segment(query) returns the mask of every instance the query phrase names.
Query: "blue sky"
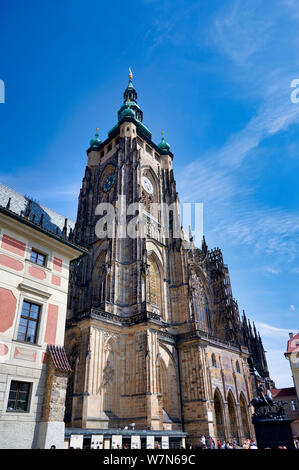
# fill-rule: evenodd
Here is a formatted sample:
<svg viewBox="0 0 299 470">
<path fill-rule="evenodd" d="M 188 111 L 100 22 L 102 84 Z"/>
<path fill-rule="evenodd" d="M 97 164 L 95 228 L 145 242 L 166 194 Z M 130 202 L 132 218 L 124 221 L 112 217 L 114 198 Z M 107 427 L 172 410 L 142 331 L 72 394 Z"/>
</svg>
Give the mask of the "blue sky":
<svg viewBox="0 0 299 470">
<path fill-rule="evenodd" d="M 159 142 L 162 128 L 174 154 L 174 170 L 181 202 L 204 202 L 204 231 L 209 248 L 220 246 L 229 266 L 233 291 L 239 305 L 256 324 L 263 338 L 271 374 L 279 387 L 292 386 L 290 368 L 284 356 L 289 331 L 298 332 L 299 290 L 299 263 L 298 242 L 299 238 L 298 183 L 299 157 L 299 105 L 291 102 L 291 81 L 299 77 L 298 59 L 299 49 L 299 13 L 297 0 L 206 0 L 140 0 L 104 2 L 94 0 L 32 1 L 0 1 L 0 77 L 5 83 L 5 104 L 0 104 L 0 141 L 1 157 L 0 178 L 2 182 L 75 220 L 77 199 L 86 162 L 86 150 L 97 126 L 103 141 L 115 124 L 130 66 L 134 74 L 134 84 L 138 92 L 138 102 L 144 113 L 144 123 L 152 132 L 154 141 Z"/>
</svg>

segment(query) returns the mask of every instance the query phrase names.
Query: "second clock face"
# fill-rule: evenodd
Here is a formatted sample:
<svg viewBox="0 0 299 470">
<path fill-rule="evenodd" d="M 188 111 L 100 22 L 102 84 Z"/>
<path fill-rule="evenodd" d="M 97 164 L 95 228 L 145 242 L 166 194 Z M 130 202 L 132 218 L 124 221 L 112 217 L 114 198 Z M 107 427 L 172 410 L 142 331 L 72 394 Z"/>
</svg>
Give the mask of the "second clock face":
<svg viewBox="0 0 299 470">
<path fill-rule="evenodd" d="M 110 174 L 106 179 L 102 187 L 102 188 L 104 192 L 108 192 L 112 187 L 115 181 L 115 176 L 114 174 Z"/>
<path fill-rule="evenodd" d="M 143 176 L 142 176 L 141 180 L 143 188 L 145 189 L 147 193 L 152 194 L 153 192 L 153 187 L 151 182 L 147 177 Z"/>
</svg>

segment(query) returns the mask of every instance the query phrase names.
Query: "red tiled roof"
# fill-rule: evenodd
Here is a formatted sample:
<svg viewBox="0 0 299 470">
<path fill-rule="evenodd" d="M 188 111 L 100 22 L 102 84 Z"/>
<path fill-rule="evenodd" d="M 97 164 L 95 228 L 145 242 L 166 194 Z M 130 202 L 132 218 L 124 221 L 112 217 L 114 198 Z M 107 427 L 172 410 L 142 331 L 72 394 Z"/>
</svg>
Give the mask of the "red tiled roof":
<svg viewBox="0 0 299 470">
<path fill-rule="evenodd" d="M 47 352 L 49 353 L 52 360 L 56 369 L 61 371 L 70 372 L 71 368 L 64 347 L 59 346 L 51 345 L 48 344 Z"/>
<path fill-rule="evenodd" d="M 299 333 L 298 333 L 291 338 L 290 338 L 287 344 L 287 353 L 296 352 L 298 351 L 299 353 Z"/>
<path fill-rule="evenodd" d="M 277 398 L 296 395 L 296 391 L 295 387 L 288 387 L 290 388 L 272 389 L 271 390 L 271 391 L 273 398 Z"/>
</svg>

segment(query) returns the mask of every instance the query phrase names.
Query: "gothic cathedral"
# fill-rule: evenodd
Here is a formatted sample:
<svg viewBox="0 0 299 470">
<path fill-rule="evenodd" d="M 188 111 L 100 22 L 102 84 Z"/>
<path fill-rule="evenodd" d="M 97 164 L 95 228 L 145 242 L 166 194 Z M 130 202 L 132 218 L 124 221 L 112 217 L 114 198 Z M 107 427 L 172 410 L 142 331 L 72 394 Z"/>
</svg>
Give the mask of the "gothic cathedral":
<svg viewBox="0 0 299 470">
<path fill-rule="evenodd" d="M 244 338 L 244 325 L 241 321 L 237 304 L 232 295 L 229 273 L 220 249 L 209 250 L 204 239 L 201 248 L 195 247 L 191 237 L 187 240 L 180 223 L 180 205 L 172 167 L 173 155 L 163 135 L 160 145 L 153 143 L 151 133 L 143 124 L 143 113 L 137 102 L 137 95 L 130 73 L 123 104 L 118 112 L 118 123 L 109 131 L 107 140 L 101 142 L 98 132 L 87 150 L 88 160 L 80 193 L 76 224 L 72 237 L 73 241 L 89 249 L 89 253 L 72 264 L 71 268 L 65 345 L 72 369 L 67 392 L 65 420 L 68 426 L 84 429 L 120 429 L 135 423 L 135 429 L 187 433 L 187 442 L 197 444 L 203 434 L 218 439 L 242 439 L 254 437 L 248 405 L 253 396 L 252 359 Z M 142 207 L 138 214 L 143 229 L 134 236 L 122 235 L 137 214 L 128 207 Z M 159 207 L 172 206 L 172 211 L 167 216 Z M 115 216 L 107 219 L 113 207 Z"/>
</svg>

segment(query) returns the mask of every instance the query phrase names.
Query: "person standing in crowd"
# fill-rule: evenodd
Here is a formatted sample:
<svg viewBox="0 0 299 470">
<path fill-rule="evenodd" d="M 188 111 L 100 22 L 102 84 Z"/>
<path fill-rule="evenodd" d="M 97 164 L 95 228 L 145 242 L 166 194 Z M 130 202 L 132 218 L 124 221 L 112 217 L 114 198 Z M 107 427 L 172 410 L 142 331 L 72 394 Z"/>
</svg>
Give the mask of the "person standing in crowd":
<svg viewBox="0 0 299 470">
<path fill-rule="evenodd" d="M 250 441 L 247 439 L 248 440 L 244 441 L 242 448 L 243 446 L 243 449 L 249 449 L 250 445 Z"/>
<path fill-rule="evenodd" d="M 210 436 L 209 439 L 209 444 L 211 449 L 215 449 L 216 447 L 214 439 Z"/>
<path fill-rule="evenodd" d="M 238 443 L 236 439 L 234 438 L 232 442 L 233 448 L 236 449 L 238 448 Z"/>
</svg>

